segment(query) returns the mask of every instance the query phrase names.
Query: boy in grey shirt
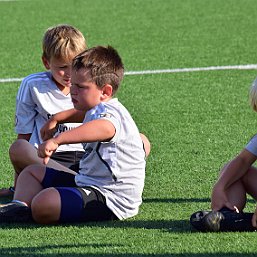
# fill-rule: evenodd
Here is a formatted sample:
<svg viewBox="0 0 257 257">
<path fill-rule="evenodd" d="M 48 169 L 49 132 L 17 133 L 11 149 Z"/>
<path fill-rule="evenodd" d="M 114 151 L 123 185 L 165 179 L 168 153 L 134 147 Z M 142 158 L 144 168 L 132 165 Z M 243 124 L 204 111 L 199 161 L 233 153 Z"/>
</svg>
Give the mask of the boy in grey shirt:
<svg viewBox="0 0 257 257">
<path fill-rule="evenodd" d="M 31 165 L 24 169 L 18 179 L 13 202 L 0 206 L 0 221 L 20 221 L 29 220 L 31 215 L 36 222 L 46 224 L 60 222 L 96 221 L 120 219 L 124 219 L 137 215 L 141 202 L 145 176 L 145 156 L 144 145 L 137 127 L 128 111 L 114 96 L 123 78 L 124 70 L 122 61 L 116 50 L 109 46 L 107 47 L 98 46 L 87 50 L 76 57 L 73 62 L 71 96 L 75 108 L 52 116 L 42 129 L 42 138 L 48 140 L 39 146 L 38 155 L 43 158 L 45 165 L 55 150 L 61 145 L 69 143 L 82 143 L 85 152 L 80 162 L 80 170 L 78 174 L 70 173 L 65 173 L 59 170 L 47 168 L 43 165 Z M 83 122 L 83 125 L 49 139 L 50 135 L 49 131 L 59 123 L 66 122 Z M 30 187 L 26 189 L 28 182 Z"/>
</svg>

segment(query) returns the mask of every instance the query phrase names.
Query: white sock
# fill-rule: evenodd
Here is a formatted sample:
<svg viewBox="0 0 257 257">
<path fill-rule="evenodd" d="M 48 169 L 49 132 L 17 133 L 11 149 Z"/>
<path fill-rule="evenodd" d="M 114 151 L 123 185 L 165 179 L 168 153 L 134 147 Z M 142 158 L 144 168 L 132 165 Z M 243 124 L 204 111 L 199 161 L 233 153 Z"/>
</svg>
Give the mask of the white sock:
<svg viewBox="0 0 257 257">
<path fill-rule="evenodd" d="M 23 204 L 21 205 L 28 206 L 26 203 L 18 200 L 13 200 L 10 202 L 14 203 Z"/>
</svg>

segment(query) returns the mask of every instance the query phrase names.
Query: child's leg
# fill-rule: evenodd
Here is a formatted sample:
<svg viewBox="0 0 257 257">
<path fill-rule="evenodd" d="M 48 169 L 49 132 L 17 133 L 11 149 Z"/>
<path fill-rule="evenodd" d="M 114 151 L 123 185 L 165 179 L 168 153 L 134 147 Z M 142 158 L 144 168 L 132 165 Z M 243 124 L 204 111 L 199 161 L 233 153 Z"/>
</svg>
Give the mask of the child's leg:
<svg viewBox="0 0 257 257">
<path fill-rule="evenodd" d="M 231 204 L 231 208 L 233 209 L 233 205 L 237 207 L 240 212 L 244 209 L 246 202 L 246 190 L 243 183 L 243 178 L 241 178 L 229 186 L 225 191 L 228 202 Z M 212 206 L 212 207 L 218 203 L 222 202 L 221 203 L 225 204 L 223 197 L 223 193 L 221 190 L 220 193 L 216 189 L 214 185 L 214 187 L 211 198 Z M 223 168 L 221 171 L 219 178 L 219 182 L 222 181 L 223 177 L 223 173 L 229 163 L 227 163 Z"/>
<path fill-rule="evenodd" d="M 208 212 L 202 211 L 197 212 L 191 215 L 190 221 L 193 227 L 201 231 L 255 231 L 256 228 L 252 226 L 252 217 L 253 213 L 246 213 L 242 212 L 245 206 L 246 200 L 246 193 L 250 194 L 257 201 L 257 168 L 252 166 L 246 173 L 243 177 L 231 185 L 226 191 L 229 202 L 233 205 L 237 207 L 240 212 L 239 213 L 232 211 L 227 208 L 222 208 L 221 210 Z M 222 180 L 222 172 L 220 178 Z"/>
<path fill-rule="evenodd" d="M 34 164 L 26 167 L 23 171 L 19 176 L 17 182 L 16 189 L 14 195 L 14 200 L 18 200 L 24 202 L 30 207 L 32 200 L 39 192 L 43 190 L 42 182 L 45 176 L 46 171 L 46 167 L 43 165 Z"/>
<path fill-rule="evenodd" d="M 68 187 L 58 187 L 54 188 L 49 188 L 42 191 L 33 199 L 31 207 L 32 211 L 32 215 L 35 221 L 39 223 L 46 224 L 60 222 L 77 222 L 100 221 L 114 220 L 118 219 L 106 205 L 105 198 L 101 193 L 96 190 L 92 188 L 88 187 L 84 189 L 80 188 Z"/>
<path fill-rule="evenodd" d="M 247 193 L 252 196 L 256 201 L 257 199 L 257 168 L 252 166 L 247 172 L 245 176 L 243 177 L 242 182 L 243 185 Z"/>
<path fill-rule="evenodd" d="M 15 221 L 20 222 L 29 220 L 31 216 L 31 210 L 32 212 L 32 216 L 36 222 L 47 224 L 59 221 L 61 213 L 61 206 L 66 206 L 66 210 L 64 214 L 68 212 L 73 216 L 80 212 L 76 212 L 76 199 L 68 194 L 62 194 L 65 198 L 67 197 L 66 201 L 61 205 L 61 199 L 59 191 L 52 186 L 57 186 L 61 185 L 66 186 L 72 186 L 69 188 L 76 186 L 75 181 L 75 175 L 70 173 L 48 168 L 46 166 L 34 164 L 25 168 L 18 178 L 17 183 L 17 187 L 14 196 L 14 200 L 7 204 L 0 205 L 0 221 L 6 222 Z M 83 204 L 82 198 L 81 196 L 79 206 Z"/>
<path fill-rule="evenodd" d="M 232 205 L 237 207 L 239 211 L 243 210 L 245 206 L 247 198 L 246 193 L 250 194 L 256 201 L 257 199 L 257 168 L 256 168 L 252 166 L 251 167 L 242 178 L 231 185 L 226 191 L 228 198 L 229 201 Z"/>
<path fill-rule="evenodd" d="M 37 156 L 37 149 L 32 146 L 28 141 L 21 139 L 16 140 L 11 146 L 9 150 L 10 159 L 13 165 L 15 172 L 15 180 L 14 185 L 16 185 L 17 178 L 18 176 L 24 168 L 32 164 L 43 164 L 43 160 Z M 48 165 L 47 163 L 47 167 L 51 167 L 52 168 L 62 170 L 67 172 L 74 173 L 73 171 L 62 165 L 50 159 Z"/>
<path fill-rule="evenodd" d="M 236 206 L 239 211 L 241 211 L 244 209 L 246 202 L 247 199 L 246 194 L 246 190 L 244 186 L 242 181 L 240 180 L 231 185 L 226 191 L 228 198 L 229 202 L 233 205 L 231 206 Z"/>
<path fill-rule="evenodd" d="M 33 146 L 27 141 L 23 139 L 17 139 L 11 146 L 9 150 L 9 153 L 11 161 L 15 169 L 15 172 L 18 174 L 26 167 L 31 164 L 43 164 L 43 162 L 42 158 L 39 158 L 37 154 L 37 149 Z M 69 172 L 75 174 L 74 172 L 62 165 L 50 159 L 48 164 L 46 165 L 49 167 Z"/>
<path fill-rule="evenodd" d="M 58 190 L 52 187 L 53 188 L 48 188 L 43 190 L 34 197 L 31 204 L 32 217 L 37 223 L 46 224 L 50 224 L 58 222 L 60 218 L 61 208 L 61 199 Z M 72 199 L 68 199 L 66 200 L 71 200 L 72 202 Z"/>
</svg>

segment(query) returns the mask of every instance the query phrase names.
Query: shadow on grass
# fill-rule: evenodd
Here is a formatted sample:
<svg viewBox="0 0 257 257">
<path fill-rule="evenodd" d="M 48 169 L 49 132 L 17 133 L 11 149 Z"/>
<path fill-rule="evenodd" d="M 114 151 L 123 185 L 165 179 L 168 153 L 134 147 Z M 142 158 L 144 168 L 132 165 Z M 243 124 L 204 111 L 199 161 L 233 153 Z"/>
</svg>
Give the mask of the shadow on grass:
<svg viewBox="0 0 257 257">
<path fill-rule="evenodd" d="M 210 202 L 210 198 L 147 198 L 142 200 L 144 201 L 142 202 L 147 203 L 194 203 L 192 202 L 199 203 L 205 202 L 209 203 Z"/>
<path fill-rule="evenodd" d="M 188 220 L 154 220 L 156 219 L 148 220 L 136 220 L 130 219 L 122 221 L 104 222 L 75 223 L 68 224 L 46 225 L 42 225 L 34 223 L 2 223 L 0 226 L 1 229 L 14 229 L 18 228 L 22 229 L 46 227 L 51 227 L 55 226 L 64 227 L 70 227 L 68 226 L 83 228 L 89 227 L 104 228 L 130 228 L 143 229 L 147 229 L 152 230 L 150 229 L 162 230 L 163 232 L 174 233 L 182 233 L 199 232 L 192 230 L 189 221 L 189 217 Z M 168 199 L 150 198 L 148 199 L 144 199 L 144 202 L 149 203 L 161 202 L 168 203 L 174 203 L 195 202 L 208 202 L 211 200 L 208 198 L 194 198 L 186 199 L 182 198 Z M 254 200 L 249 199 L 249 202 Z"/>
<path fill-rule="evenodd" d="M 190 232 L 190 225 L 189 220 L 143 220 L 145 221 L 139 220 L 127 220 L 125 221 L 102 222 L 75 223 L 64 224 L 50 225 L 42 225 L 34 223 L 2 223 L 0 226 L 1 230 L 6 229 L 8 230 L 13 229 L 18 229 L 16 228 L 23 229 L 30 229 L 44 227 L 51 227 L 55 226 L 62 227 L 79 227 L 84 228 L 88 227 L 105 228 L 125 228 L 148 229 L 154 229 L 161 230 L 165 232 L 186 233 Z"/>
<path fill-rule="evenodd" d="M 181 203 L 210 203 L 211 201 L 211 199 L 209 198 L 146 198 L 142 200 L 144 201 L 142 202 L 147 203 L 176 203 L 174 204 Z M 247 202 L 251 203 L 255 203 L 255 200 L 251 199 L 247 199 Z"/>
<path fill-rule="evenodd" d="M 124 245 L 108 244 L 65 244 L 63 245 L 50 245 L 35 247 L 25 247 L 1 248 L 0 256 L 10 257 L 13 256 L 19 257 L 22 256 L 30 257 L 31 256 L 37 257 L 38 256 L 47 256 L 52 257 L 56 256 L 71 257 L 95 257 L 99 256 L 110 257 L 151 257 L 149 256 L 162 257 L 168 256 L 173 257 L 213 257 L 217 256 L 230 257 L 246 257 L 257 256 L 253 253 L 228 253 L 230 252 L 225 253 L 221 252 L 211 253 L 182 253 L 180 254 L 176 253 L 150 254 L 144 253 L 146 254 L 136 253 L 111 253 L 114 248 L 121 247 Z M 75 247 L 78 251 L 83 252 L 83 248 L 87 249 L 87 253 L 73 253 L 75 252 L 70 253 L 69 249 L 71 249 Z M 104 252 L 109 248 L 110 253 L 98 253 L 100 251 L 102 247 Z M 88 249 L 86 248 L 94 248 L 95 251 L 99 251 L 96 253 L 89 252 Z"/>
</svg>

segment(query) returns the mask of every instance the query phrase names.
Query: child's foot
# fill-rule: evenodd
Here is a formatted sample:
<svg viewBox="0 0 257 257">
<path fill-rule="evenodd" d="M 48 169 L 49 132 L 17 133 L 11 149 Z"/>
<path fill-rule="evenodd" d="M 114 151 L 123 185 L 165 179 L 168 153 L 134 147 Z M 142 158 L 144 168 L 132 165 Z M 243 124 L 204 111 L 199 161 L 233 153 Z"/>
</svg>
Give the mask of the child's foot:
<svg viewBox="0 0 257 257">
<path fill-rule="evenodd" d="M 230 231 L 255 231 L 256 228 L 253 227 L 251 221 L 253 213 L 239 213 L 227 209 L 223 209 L 219 211 L 199 211 L 191 215 L 190 220 L 191 225 L 198 231 L 207 232 Z"/>
<path fill-rule="evenodd" d="M 31 209 L 29 207 L 22 203 L 16 202 L 11 202 L 9 203 L 0 205 L 0 223 L 3 222 L 27 222 L 32 221 Z"/>
</svg>

